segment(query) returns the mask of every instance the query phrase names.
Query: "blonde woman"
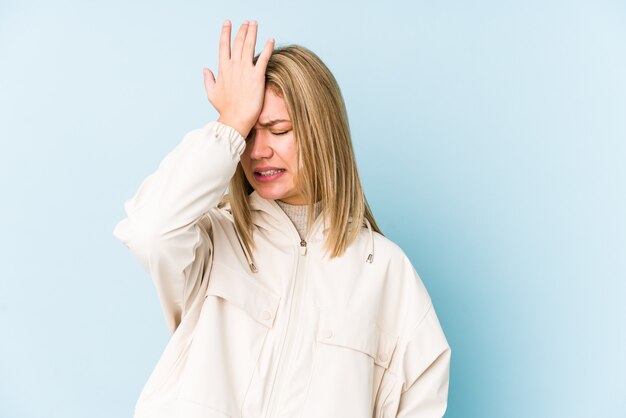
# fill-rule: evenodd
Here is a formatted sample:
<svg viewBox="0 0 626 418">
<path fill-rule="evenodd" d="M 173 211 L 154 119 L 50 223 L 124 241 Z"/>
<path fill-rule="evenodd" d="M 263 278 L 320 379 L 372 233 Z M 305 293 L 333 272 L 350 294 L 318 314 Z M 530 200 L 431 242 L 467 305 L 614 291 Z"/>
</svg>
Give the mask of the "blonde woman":
<svg viewBox="0 0 626 418">
<path fill-rule="evenodd" d="M 366 202 L 356 166 L 343 99 L 335 79 L 321 60 L 308 49 L 293 45 L 274 49 L 274 40 L 270 40 L 255 58 L 257 22 L 243 22 L 231 46 L 231 23 L 226 20 L 221 33 L 217 79 L 209 69 L 204 70 L 206 94 L 220 118 L 188 133 L 125 204 L 127 216 L 116 225 L 114 233 L 131 251 L 153 278 L 172 337 L 140 396 L 135 411 L 137 418 L 289 418 L 442 417 L 447 405 L 450 351 L 425 287 L 404 252 L 381 233 Z"/>
</svg>

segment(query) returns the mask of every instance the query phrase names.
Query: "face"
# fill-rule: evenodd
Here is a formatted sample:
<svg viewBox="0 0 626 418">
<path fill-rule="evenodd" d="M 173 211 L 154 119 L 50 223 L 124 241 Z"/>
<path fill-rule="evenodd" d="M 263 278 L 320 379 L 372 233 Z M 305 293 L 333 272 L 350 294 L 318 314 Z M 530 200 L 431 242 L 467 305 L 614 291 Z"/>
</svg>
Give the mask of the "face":
<svg viewBox="0 0 626 418">
<path fill-rule="evenodd" d="M 265 199 L 280 200 L 290 204 L 301 205 L 306 204 L 304 197 L 295 186 L 297 171 L 297 148 L 292 124 L 288 114 L 284 99 L 277 95 L 270 89 L 266 89 L 263 106 L 260 116 L 247 139 L 246 147 L 240 159 L 246 178 L 258 194 Z"/>
</svg>

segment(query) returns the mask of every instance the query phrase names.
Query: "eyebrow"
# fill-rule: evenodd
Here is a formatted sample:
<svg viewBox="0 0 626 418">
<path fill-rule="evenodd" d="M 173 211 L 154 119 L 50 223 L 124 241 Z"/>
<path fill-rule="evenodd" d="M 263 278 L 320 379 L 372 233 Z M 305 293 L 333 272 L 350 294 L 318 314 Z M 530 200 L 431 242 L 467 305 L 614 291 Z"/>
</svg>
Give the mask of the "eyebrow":
<svg viewBox="0 0 626 418">
<path fill-rule="evenodd" d="M 277 119 L 273 120 L 270 120 L 264 123 L 259 123 L 260 126 L 265 127 L 270 127 L 279 123 L 286 122 L 291 122 L 290 120 L 282 119 Z"/>
</svg>

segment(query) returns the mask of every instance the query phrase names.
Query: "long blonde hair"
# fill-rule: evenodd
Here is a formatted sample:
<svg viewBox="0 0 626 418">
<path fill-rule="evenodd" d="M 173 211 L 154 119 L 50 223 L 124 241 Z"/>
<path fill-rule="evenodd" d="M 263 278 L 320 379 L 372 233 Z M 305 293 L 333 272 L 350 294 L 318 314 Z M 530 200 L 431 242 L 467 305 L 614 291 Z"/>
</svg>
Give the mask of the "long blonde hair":
<svg viewBox="0 0 626 418">
<path fill-rule="evenodd" d="M 330 220 L 330 228 L 324 244 L 324 249 L 331 254 L 330 258 L 341 256 L 358 235 L 365 218 L 369 221 L 374 231 L 382 234 L 376 223 L 365 197 L 355 161 L 346 109 L 339 86 L 331 72 L 318 56 L 306 48 L 298 45 L 286 45 L 273 50 L 266 71 L 266 86 L 285 100 L 288 113 L 291 120 L 297 145 L 299 166 L 296 181 L 308 204 L 307 225 L 309 229 L 314 221 L 314 203 L 321 200 L 321 215 Z M 252 236 L 253 226 L 248 198 L 253 189 L 239 163 L 229 186 L 229 193 L 220 204 L 230 203 L 235 224 L 249 253 L 255 248 Z M 350 228 L 350 217 L 354 227 Z"/>
</svg>

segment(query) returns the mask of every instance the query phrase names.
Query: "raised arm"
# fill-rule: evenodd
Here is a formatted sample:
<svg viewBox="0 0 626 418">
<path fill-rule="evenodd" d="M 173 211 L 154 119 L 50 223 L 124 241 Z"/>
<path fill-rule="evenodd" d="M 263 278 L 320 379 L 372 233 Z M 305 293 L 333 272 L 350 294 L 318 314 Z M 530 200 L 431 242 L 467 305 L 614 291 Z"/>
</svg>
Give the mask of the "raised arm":
<svg viewBox="0 0 626 418">
<path fill-rule="evenodd" d="M 210 70 L 204 68 L 204 80 L 207 96 L 220 115 L 218 121 L 209 122 L 203 128 L 192 130 L 163 160 L 157 169 L 142 182 L 134 196 L 125 202 L 126 217 L 115 226 L 113 234 L 128 247 L 154 281 L 167 323 L 171 331 L 175 330 L 198 293 L 203 275 L 211 263 L 213 246 L 210 220 L 203 216 L 219 203 L 237 166 L 241 154 L 245 148 L 245 138 L 257 119 L 262 107 L 266 66 L 273 47 L 273 40 L 268 41 L 256 65 L 252 64 L 257 30 L 256 24 L 243 24 L 236 37 L 231 56 L 230 49 L 230 22 L 226 21 L 222 29 L 220 43 L 219 70 L 217 82 Z"/>
</svg>

